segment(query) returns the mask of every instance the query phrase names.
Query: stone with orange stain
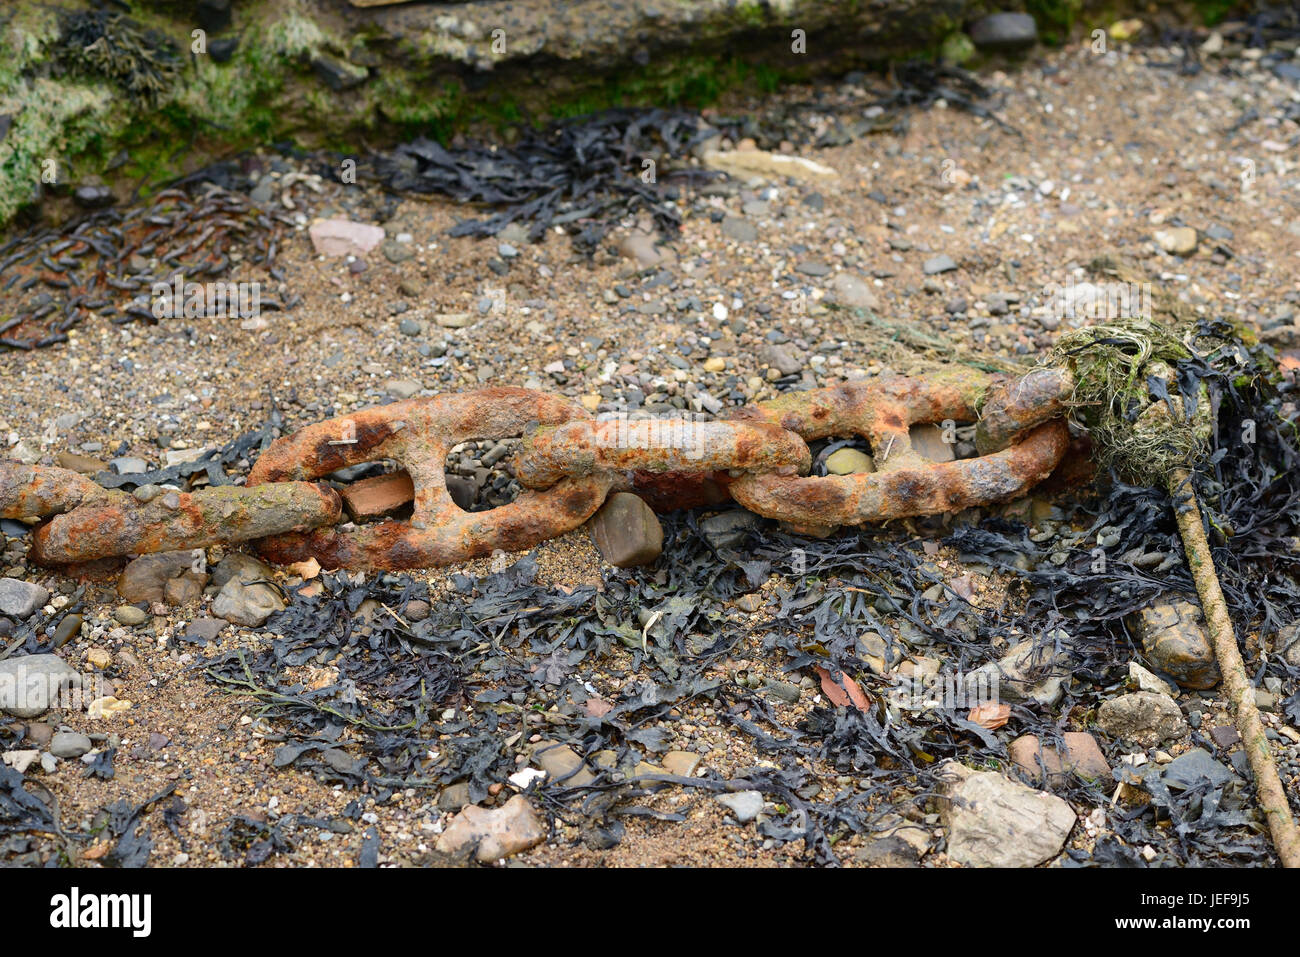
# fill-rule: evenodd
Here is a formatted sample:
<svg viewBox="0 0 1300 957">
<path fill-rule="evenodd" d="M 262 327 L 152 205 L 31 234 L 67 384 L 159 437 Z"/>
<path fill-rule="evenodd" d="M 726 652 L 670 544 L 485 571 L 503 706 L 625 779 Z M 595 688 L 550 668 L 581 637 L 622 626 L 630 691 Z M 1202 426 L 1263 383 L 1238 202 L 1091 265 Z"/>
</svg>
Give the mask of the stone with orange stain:
<svg viewBox="0 0 1300 957">
<path fill-rule="evenodd" d="M 1022 735 L 1008 746 L 1008 755 L 1032 783 L 1054 785 L 1067 783 L 1073 775 L 1087 781 L 1095 781 L 1107 787 L 1112 779 L 1112 770 L 1094 737 L 1087 732 L 1066 732 L 1062 735 L 1064 748 L 1059 749 L 1050 743 L 1044 745 L 1036 735 Z"/>
</svg>

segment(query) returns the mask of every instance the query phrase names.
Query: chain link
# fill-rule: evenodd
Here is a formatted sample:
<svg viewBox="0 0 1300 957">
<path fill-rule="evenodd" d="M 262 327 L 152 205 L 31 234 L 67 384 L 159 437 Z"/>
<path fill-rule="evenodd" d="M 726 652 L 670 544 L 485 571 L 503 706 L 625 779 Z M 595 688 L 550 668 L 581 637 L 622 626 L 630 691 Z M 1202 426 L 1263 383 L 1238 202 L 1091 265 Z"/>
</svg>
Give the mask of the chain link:
<svg viewBox="0 0 1300 957">
<path fill-rule="evenodd" d="M 393 403 L 314 424 L 272 443 L 257 460 L 245 485 L 167 492 L 145 503 L 64 469 L 0 462 L 0 518 L 46 518 L 33 537 L 32 560 L 47 565 L 250 541 L 263 557 L 281 564 L 314 557 L 324 567 L 397 569 L 441 566 L 492 553 L 527 549 L 578 527 L 592 517 L 612 489 L 630 489 L 661 510 L 735 500 L 752 511 L 811 530 L 951 511 L 1013 499 L 1052 472 L 1065 454 L 1069 434 L 1060 415 L 1073 383 L 1066 372 L 1044 368 L 1017 379 L 960 369 L 921 378 L 892 376 L 782 396 L 738 409 L 723 420 L 598 418 L 562 397 L 520 388 L 492 388 Z M 508 506 L 468 513 L 454 503 L 446 486 L 445 457 L 458 442 L 522 436 L 524 442 L 511 467 L 525 490 Z M 414 506 L 412 519 L 340 527 L 340 495 L 318 481 L 341 468 L 392 459 L 411 474 Z M 975 421 L 979 457 L 940 463 L 925 460 L 911 447 L 911 425 Z M 812 459 L 807 441 L 850 434 L 869 442 L 876 472 L 807 478 Z"/>
</svg>

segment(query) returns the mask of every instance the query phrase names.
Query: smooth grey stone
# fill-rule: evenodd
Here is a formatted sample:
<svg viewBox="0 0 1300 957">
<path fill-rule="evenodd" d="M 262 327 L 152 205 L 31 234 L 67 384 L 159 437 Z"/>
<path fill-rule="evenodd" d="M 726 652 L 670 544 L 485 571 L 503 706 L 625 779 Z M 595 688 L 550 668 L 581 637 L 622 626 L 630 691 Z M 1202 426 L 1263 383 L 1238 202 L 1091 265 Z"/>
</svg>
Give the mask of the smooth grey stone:
<svg viewBox="0 0 1300 957">
<path fill-rule="evenodd" d="M 737 821 L 743 825 L 755 819 L 762 810 L 765 802 L 761 793 L 753 790 L 748 790 L 718 795 L 715 800 L 729 809 Z"/>
<path fill-rule="evenodd" d="M 90 738 L 83 734 L 75 732 L 58 732 L 53 735 L 48 751 L 56 757 L 65 759 L 78 758 L 92 749 L 92 743 Z"/>
<path fill-rule="evenodd" d="M 1181 790 L 1187 790 L 1205 781 L 1209 781 L 1211 787 L 1218 787 L 1232 780 L 1233 774 L 1227 767 L 1213 758 L 1208 751 L 1201 748 L 1194 748 L 1180 756 L 1164 768 L 1162 778 L 1167 786 Z"/>
<path fill-rule="evenodd" d="M 20 620 L 25 620 L 33 615 L 48 600 L 50 593 L 44 587 L 18 579 L 8 578 L 0 578 L 0 613 Z"/>
<path fill-rule="evenodd" d="M 990 14 L 975 21 L 970 28 L 970 36 L 976 47 L 984 50 L 1003 51 L 1022 49 L 1032 46 L 1037 42 L 1037 28 L 1033 17 L 1025 13 L 1003 13 Z"/>
<path fill-rule="evenodd" d="M 58 702 L 60 691 L 81 686 L 81 675 L 55 654 L 35 654 L 0 661 L 0 710 L 17 717 L 34 718 L 43 714 Z"/>
</svg>

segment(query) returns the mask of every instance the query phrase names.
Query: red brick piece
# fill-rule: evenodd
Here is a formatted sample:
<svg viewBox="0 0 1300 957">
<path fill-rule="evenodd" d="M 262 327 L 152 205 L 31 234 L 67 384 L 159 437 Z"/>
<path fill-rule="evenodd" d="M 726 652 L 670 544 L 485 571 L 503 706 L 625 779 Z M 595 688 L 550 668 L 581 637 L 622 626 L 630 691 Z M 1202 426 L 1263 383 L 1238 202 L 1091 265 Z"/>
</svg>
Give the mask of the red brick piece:
<svg viewBox="0 0 1300 957">
<path fill-rule="evenodd" d="M 414 499 L 414 489 L 411 477 L 407 471 L 399 471 L 385 475 L 361 480 L 341 489 L 340 494 L 348 514 L 353 521 L 360 522 L 391 514 Z"/>
</svg>

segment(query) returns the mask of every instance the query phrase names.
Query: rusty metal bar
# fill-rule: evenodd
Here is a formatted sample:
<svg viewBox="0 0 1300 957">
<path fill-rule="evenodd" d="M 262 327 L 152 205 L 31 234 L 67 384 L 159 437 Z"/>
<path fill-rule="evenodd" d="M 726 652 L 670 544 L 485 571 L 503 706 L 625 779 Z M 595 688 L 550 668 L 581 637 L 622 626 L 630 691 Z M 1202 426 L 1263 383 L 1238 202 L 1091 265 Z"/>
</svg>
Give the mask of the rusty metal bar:
<svg viewBox="0 0 1300 957">
<path fill-rule="evenodd" d="M 44 565 L 82 562 L 104 557 L 206 547 L 217 544 L 241 542 L 279 533 L 303 530 L 337 522 L 342 507 L 338 496 L 331 488 L 304 482 L 289 482 L 248 489 L 235 486 L 210 487 L 190 493 L 169 491 L 144 504 L 125 492 L 112 493 L 108 500 L 89 503 L 57 516 L 36 530 L 31 551 L 32 560 Z"/>
<path fill-rule="evenodd" d="M 1013 498 L 1051 473 L 1067 448 L 1068 431 L 1059 416 L 1074 384 L 1063 370 L 1040 369 L 1016 380 L 955 367 L 920 379 L 895 376 L 783 396 L 737 410 L 725 420 L 695 421 L 685 418 L 598 421 L 564 398 L 524 389 L 495 388 L 395 403 L 312 425 L 277 441 L 258 458 L 245 489 L 230 486 L 164 494 L 146 503 L 63 469 L 0 462 L 0 518 L 48 517 L 33 536 L 33 560 L 60 565 L 113 556 L 254 540 L 263 556 L 282 563 L 314 557 L 326 567 L 399 569 L 443 565 L 494 552 L 522 550 L 586 522 L 613 488 L 630 488 L 660 511 L 736 500 L 755 512 L 809 529 L 957 510 Z M 446 487 L 445 456 L 460 441 L 526 436 L 514 469 L 527 490 L 511 505 L 468 514 L 455 505 Z M 394 459 L 411 474 L 414 508 L 411 520 L 338 527 L 340 498 L 331 488 L 310 484 L 342 467 Z M 877 472 L 818 478 L 799 477 L 811 466 L 806 441 L 855 434 L 869 440 Z M 911 425 L 975 421 L 982 457 L 942 463 L 926 461 L 910 446 Z"/>
<path fill-rule="evenodd" d="M 513 466 L 516 477 L 527 488 L 545 488 L 567 476 L 580 476 L 608 470 L 659 473 L 708 472 L 721 470 L 768 471 L 791 468 L 806 472 L 812 462 L 807 445 L 796 435 L 773 424 L 724 421 L 696 421 L 688 419 L 622 419 L 570 422 L 556 427 L 539 429 L 526 437 Z"/>
<path fill-rule="evenodd" d="M 415 508 L 411 521 L 389 521 L 348 530 L 324 529 L 310 533 L 270 537 L 256 545 L 263 556 L 275 562 L 288 562 L 314 557 L 325 567 L 397 569 L 440 566 L 502 550 L 521 551 L 579 526 L 597 510 L 614 482 L 608 473 L 562 480 L 545 492 L 526 491 L 510 504 L 484 512 L 466 513 L 453 502 L 445 484 L 445 459 L 451 448 L 460 442 L 520 435 L 534 426 L 554 426 L 589 417 L 587 412 L 564 399 L 528 389 L 493 388 L 458 394 L 447 394 L 371 408 L 311 426 L 272 444 L 257 461 L 248 480 L 250 485 L 293 478 L 318 478 L 342 467 L 393 458 L 410 472 L 415 486 Z"/>
<path fill-rule="evenodd" d="M 14 519 L 44 517 L 68 511 L 86 502 L 107 497 L 108 491 L 86 477 L 70 470 L 54 467 L 0 462 L 0 518 Z"/>
<path fill-rule="evenodd" d="M 1074 378 L 1068 370 L 1052 367 L 1045 367 L 1028 373 L 1022 377 L 995 382 L 988 390 L 982 403 L 976 433 L 976 448 L 981 455 L 1007 448 L 1034 427 L 1062 415 L 1074 389 Z"/>
<path fill-rule="evenodd" d="M 1039 426 L 1023 442 L 1004 451 L 976 458 L 865 474 L 803 478 L 768 475 L 743 476 L 729 486 L 733 497 L 747 508 L 764 516 L 807 525 L 853 525 L 912 516 L 947 512 L 1010 500 L 1048 476 L 1063 456 L 1069 439 L 1065 423 L 1058 421 Z"/>
<path fill-rule="evenodd" d="M 1065 452 L 1069 434 L 1062 421 L 1036 428 L 1018 446 L 980 458 L 944 463 L 928 462 L 912 449 L 908 429 L 916 424 L 975 420 L 980 402 L 993 389 L 1006 389 L 1007 400 L 998 402 L 995 434 L 1005 433 L 1013 423 L 1018 429 L 1037 409 L 1025 396 L 1044 404 L 1061 390 L 1061 384 L 1035 378 L 1028 388 L 968 369 L 952 369 L 922 379 L 895 376 L 784 396 L 737 411 L 739 419 L 775 422 L 809 440 L 853 433 L 869 440 L 875 457 L 876 473 L 804 478 L 775 475 L 741 476 L 730 485 L 731 495 L 748 509 L 767 516 L 809 526 L 854 525 L 917 515 L 947 512 L 1011 499 L 1050 474 Z"/>
</svg>

